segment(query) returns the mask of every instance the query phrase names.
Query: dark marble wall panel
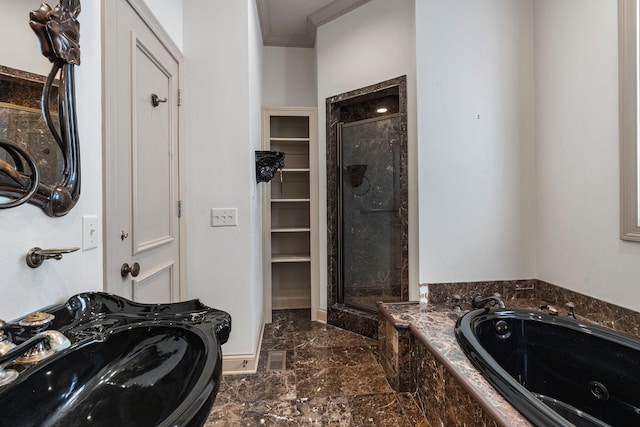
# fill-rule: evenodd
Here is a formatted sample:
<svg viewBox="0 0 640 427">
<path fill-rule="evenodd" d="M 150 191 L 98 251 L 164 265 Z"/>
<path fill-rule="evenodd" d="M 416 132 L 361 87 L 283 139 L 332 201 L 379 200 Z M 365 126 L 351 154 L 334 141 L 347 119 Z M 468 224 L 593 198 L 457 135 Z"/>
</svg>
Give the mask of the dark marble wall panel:
<svg viewBox="0 0 640 427">
<path fill-rule="evenodd" d="M 575 311 L 576 316 L 630 335 L 640 339 L 640 313 L 635 311 L 606 302 L 583 294 L 578 293 L 547 282 L 537 280 L 535 285 L 536 289 L 536 298 L 556 307 L 564 314 L 566 312 L 565 303 L 572 302 L 576 304 Z"/>
<path fill-rule="evenodd" d="M 474 296 L 479 294 L 486 296 L 496 293 L 500 293 L 506 302 L 514 299 L 535 298 L 535 280 L 512 280 L 510 281 L 459 282 L 457 283 L 448 283 L 428 284 L 429 288 L 429 302 L 435 304 L 440 304 L 453 305 L 453 295 L 457 294 L 462 297 L 462 306 L 463 310 L 467 310 L 471 308 L 471 302 Z"/>
<path fill-rule="evenodd" d="M 535 307 L 541 304 L 553 306 L 558 309 L 561 315 L 566 315 L 567 311 L 566 304 L 571 301 L 576 305 L 575 310 L 576 316 L 630 335 L 640 338 L 640 313 L 546 282 L 535 279 L 523 280 L 474 282 L 448 283 L 429 284 L 429 303 L 453 306 L 452 297 L 455 293 L 461 296 L 463 302 L 462 306 L 463 310 L 469 310 L 471 306 L 471 300 L 476 294 L 490 295 L 496 292 L 501 294 L 506 304 L 524 307 Z"/>
</svg>

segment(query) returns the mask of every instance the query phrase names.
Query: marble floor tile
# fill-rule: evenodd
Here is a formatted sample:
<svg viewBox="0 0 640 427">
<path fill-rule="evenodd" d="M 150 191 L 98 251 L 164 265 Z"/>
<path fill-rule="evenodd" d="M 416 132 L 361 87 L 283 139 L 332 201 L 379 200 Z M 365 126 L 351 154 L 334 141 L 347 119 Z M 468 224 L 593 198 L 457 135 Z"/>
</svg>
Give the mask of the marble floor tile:
<svg viewBox="0 0 640 427">
<path fill-rule="evenodd" d="M 207 419 L 203 427 L 216 427 L 220 426 L 225 427 L 229 427 L 240 426 L 246 404 L 233 399 L 225 398 L 224 394 L 218 394 L 214 406 Z"/>
<path fill-rule="evenodd" d="M 218 395 L 204 427 L 223 426 L 329 426 L 333 427 L 360 426 L 429 427 L 410 393 L 395 394 L 389 385 L 377 357 L 377 341 L 328 325 L 310 321 L 310 310 L 283 310 L 273 312 L 273 323 L 265 327 L 257 373 L 241 375 L 227 375 L 223 377 Z M 286 351 L 286 365 L 283 371 L 267 371 L 268 352 L 274 350 Z"/>
<path fill-rule="evenodd" d="M 277 323 L 273 323 L 265 325 L 262 342 L 262 351 L 275 350 L 285 350 L 294 348 L 293 321 L 282 321 Z"/>
<path fill-rule="evenodd" d="M 261 400 L 296 399 L 296 383 L 294 371 L 281 371 L 279 372 L 260 372 L 256 374 L 237 376 L 227 376 L 221 384 L 219 393 L 222 393 L 230 399 L 242 402 L 253 402 Z"/>
<path fill-rule="evenodd" d="M 351 415 L 349 410 L 347 397 L 340 397 L 314 398 L 304 398 L 296 400 L 296 406 L 300 414 L 301 425 L 312 425 L 346 427 L 352 425 Z"/>
<path fill-rule="evenodd" d="M 244 427 L 267 426 L 272 426 L 295 427 L 299 425 L 298 418 L 300 414 L 297 409 L 294 401 L 288 400 L 269 400 L 267 401 L 259 401 L 248 403 L 245 409 L 240 425 Z"/>
<path fill-rule="evenodd" d="M 297 396 L 300 398 L 313 398 L 320 397 L 341 396 L 343 385 L 342 378 L 336 375 L 333 369 L 325 368 L 321 368 L 316 370 L 305 370 L 307 369 L 296 370 L 296 378 L 297 382 L 296 387 Z"/>
</svg>

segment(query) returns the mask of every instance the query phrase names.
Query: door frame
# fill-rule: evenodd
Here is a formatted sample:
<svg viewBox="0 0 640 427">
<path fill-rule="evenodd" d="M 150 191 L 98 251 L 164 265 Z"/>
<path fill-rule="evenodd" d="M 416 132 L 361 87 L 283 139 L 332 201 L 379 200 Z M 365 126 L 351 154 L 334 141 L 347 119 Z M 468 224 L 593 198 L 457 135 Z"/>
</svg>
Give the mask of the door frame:
<svg viewBox="0 0 640 427">
<path fill-rule="evenodd" d="M 117 44 L 115 40 L 115 23 L 118 3 L 121 2 L 129 5 L 138 15 L 178 64 L 178 87 L 181 95 L 184 84 L 184 57 L 180 50 L 143 0 L 101 0 L 103 49 L 102 73 L 103 125 L 103 218 L 104 241 L 103 260 L 103 290 L 109 293 L 109 270 L 118 271 L 119 265 L 110 265 L 111 260 L 117 259 L 114 246 L 110 245 L 107 237 L 120 232 L 113 220 L 118 209 L 115 192 L 118 175 L 117 170 L 118 160 L 114 141 L 116 137 L 115 130 L 118 126 L 116 113 L 117 105 L 116 100 L 117 94 L 116 69 L 116 61 L 109 61 L 109 58 L 115 58 L 117 54 Z M 178 163 L 177 178 L 178 182 L 177 197 L 184 210 L 185 180 L 183 174 L 186 170 L 184 142 L 184 98 L 178 94 L 178 136 L 177 147 Z M 183 211 L 178 219 L 179 235 L 179 297 L 181 301 L 188 298 L 186 258 L 187 251 L 186 238 L 186 216 Z"/>
</svg>

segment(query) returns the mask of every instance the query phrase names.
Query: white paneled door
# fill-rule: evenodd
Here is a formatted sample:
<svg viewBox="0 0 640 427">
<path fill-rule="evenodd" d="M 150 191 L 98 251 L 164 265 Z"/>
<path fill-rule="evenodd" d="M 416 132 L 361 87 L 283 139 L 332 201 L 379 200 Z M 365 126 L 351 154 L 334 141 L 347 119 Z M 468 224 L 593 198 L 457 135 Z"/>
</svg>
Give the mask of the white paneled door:
<svg viewBox="0 0 640 427">
<path fill-rule="evenodd" d="M 140 13 L 140 2 L 128 0 L 110 0 L 104 2 L 108 10 L 105 16 L 105 66 L 106 180 L 105 235 L 106 253 L 105 272 L 106 290 L 141 302 L 172 302 L 181 299 L 180 233 L 179 118 L 181 58 L 169 49 L 151 25 L 147 24 Z"/>
</svg>

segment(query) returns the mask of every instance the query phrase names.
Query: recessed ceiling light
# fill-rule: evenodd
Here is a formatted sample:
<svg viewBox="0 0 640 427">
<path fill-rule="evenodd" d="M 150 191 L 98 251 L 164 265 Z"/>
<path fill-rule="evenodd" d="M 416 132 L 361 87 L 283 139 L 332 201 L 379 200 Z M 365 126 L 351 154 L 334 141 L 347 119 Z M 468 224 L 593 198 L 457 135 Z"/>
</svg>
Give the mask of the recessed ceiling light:
<svg viewBox="0 0 640 427">
<path fill-rule="evenodd" d="M 385 113 L 389 110 L 385 107 L 379 107 L 381 108 L 377 108 L 376 112 L 381 114 L 384 113 Z"/>
</svg>

